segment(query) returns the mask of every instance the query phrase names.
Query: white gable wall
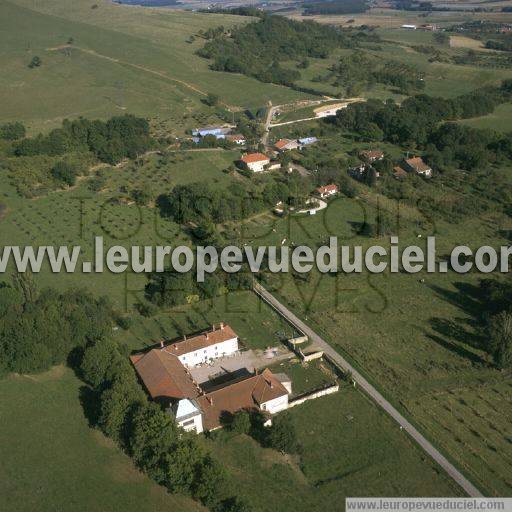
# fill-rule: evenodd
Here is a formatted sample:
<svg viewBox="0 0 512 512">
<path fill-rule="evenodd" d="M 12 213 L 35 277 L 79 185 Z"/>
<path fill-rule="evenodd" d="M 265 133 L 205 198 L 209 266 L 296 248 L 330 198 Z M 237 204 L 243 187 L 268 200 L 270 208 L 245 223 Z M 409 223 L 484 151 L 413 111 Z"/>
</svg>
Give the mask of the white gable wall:
<svg viewBox="0 0 512 512">
<path fill-rule="evenodd" d="M 194 400 L 185 398 L 180 400 L 169 408 L 169 412 L 175 417 L 176 423 L 186 431 L 195 431 L 199 433 L 203 432 L 202 413 L 196 401 Z"/>
</svg>

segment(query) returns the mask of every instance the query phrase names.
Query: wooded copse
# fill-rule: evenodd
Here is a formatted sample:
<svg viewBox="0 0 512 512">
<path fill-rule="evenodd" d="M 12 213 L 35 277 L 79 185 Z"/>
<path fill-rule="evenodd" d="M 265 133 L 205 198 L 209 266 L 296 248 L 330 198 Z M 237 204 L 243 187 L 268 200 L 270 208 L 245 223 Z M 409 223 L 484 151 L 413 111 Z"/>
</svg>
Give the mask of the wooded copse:
<svg viewBox="0 0 512 512">
<path fill-rule="evenodd" d="M 200 56 L 212 60 L 211 68 L 218 71 L 242 73 L 262 81 L 291 86 L 301 77 L 299 71 L 283 67 L 280 63 L 287 60 L 301 60 L 305 57 L 326 58 L 334 48 L 354 48 L 357 43 L 357 34 L 348 34 L 337 28 L 321 25 L 312 21 L 299 22 L 279 16 L 262 13 L 258 21 L 233 29 L 228 35 L 223 31 L 217 34 L 197 52 Z"/>
<path fill-rule="evenodd" d="M 437 165 L 458 166 L 466 170 L 470 170 L 500 159 L 512 159 L 512 133 L 502 134 L 488 130 L 480 130 L 453 123 L 439 123 L 446 121 L 475 117 L 491 113 L 497 105 L 509 101 L 512 96 L 512 81 L 506 79 L 500 87 L 490 87 L 452 99 L 446 99 L 420 95 L 408 98 L 399 105 L 391 100 L 385 102 L 374 100 L 350 105 L 346 108 L 338 111 L 335 122 L 338 126 L 357 133 L 368 132 L 369 127 L 375 126 L 381 140 L 425 149 L 430 153 L 429 158 Z"/>
<path fill-rule="evenodd" d="M 56 156 L 75 151 L 92 152 L 100 161 L 111 164 L 116 164 L 124 158 L 135 158 L 146 151 L 152 146 L 153 142 L 149 132 L 149 125 L 147 120 L 130 115 L 114 117 L 105 122 L 98 120 L 89 120 L 82 118 L 72 121 L 64 120 L 61 128 L 54 129 L 46 135 L 40 134 L 35 137 L 24 139 L 14 144 L 14 152 L 16 156 L 30 156 L 41 155 Z"/>
</svg>

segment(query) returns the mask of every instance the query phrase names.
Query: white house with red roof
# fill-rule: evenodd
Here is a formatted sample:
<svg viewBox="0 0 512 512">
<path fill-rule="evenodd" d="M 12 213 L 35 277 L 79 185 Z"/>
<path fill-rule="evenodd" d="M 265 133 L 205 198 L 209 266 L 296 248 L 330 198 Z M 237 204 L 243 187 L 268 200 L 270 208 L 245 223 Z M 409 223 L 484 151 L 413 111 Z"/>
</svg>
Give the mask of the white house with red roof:
<svg viewBox="0 0 512 512">
<path fill-rule="evenodd" d="M 416 155 L 415 157 L 405 160 L 404 163 L 406 170 L 410 172 L 414 172 L 420 175 L 427 177 L 432 177 L 432 168 L 424 162 L 422 158 Z"/>
<path fill-rule="evenodd" d="M 250 153 L 243 156 L 240 160 L 244 167 L 254 172 L 262 172 L 266 170 L 266 166 L 270 164 L 270 158 L 262 153 L 256 152 L 258 153 Z"/>
<path fill-rule="evenodd" d="M 239 349 L 237 336 L 230 326 L 221 322 L 219 327 L 212 326 L 212 329 L 190 338 L 184 337 L 183 341 L 173 343 L 166 346 L 166 350 L 174 354 L 185 367 L 192 367 L 209 362 L 220 357 L 228 356 L 236 353 Z"/>
<path fill-rule="evenodd" d="M 323 199 L 329 197 L 330 197 L 338 193 L 338 186 L 334 184 L 330 184 L 328 185 L 319 187 L 316 189 L 316 193 Z"/>
</svg>

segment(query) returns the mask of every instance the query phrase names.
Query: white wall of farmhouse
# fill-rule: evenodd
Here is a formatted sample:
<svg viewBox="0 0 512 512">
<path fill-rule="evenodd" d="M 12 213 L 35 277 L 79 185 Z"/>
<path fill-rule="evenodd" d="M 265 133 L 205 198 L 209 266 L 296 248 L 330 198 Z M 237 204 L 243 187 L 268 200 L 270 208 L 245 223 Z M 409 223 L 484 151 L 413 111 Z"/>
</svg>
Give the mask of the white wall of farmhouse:
<svg viewBox="0 0 512 512">
<path fill-rule="evenodd" d="M 255 162 L 251 162 L 247 164 L 248 169 L 254 172 L 262 172 L 265 170 L 265 166 L 269 164 L 270 160 L 263 160 L 261 161 Z"/>
<path fill-rule="evenodd" d="M 192 417 L 182 420 L 177 420 L 177 424 L 181 427 L 187 432 L 194 431 L 199 434 L 203 432 L 202 414 L 199 412 L 198 414 Z"/>
<path fill-rule="evenodd" d="M 269 412 L 270 414 L 274 414 L 281 411 L 288 409 L 288 394 L 260 404 L 260 408 L 261 410 Z"/>
<path fill-rule="evenodd" d="M 189 367 L 193 367 L 199 364 L 208 362 L 211 360 L 234 354 L 238 351 L 238 338 L 234 337 L 225 341 L 202 348 L 195 351 L 180 355 L 178 358 L 182 364 Z"/>
</svg>

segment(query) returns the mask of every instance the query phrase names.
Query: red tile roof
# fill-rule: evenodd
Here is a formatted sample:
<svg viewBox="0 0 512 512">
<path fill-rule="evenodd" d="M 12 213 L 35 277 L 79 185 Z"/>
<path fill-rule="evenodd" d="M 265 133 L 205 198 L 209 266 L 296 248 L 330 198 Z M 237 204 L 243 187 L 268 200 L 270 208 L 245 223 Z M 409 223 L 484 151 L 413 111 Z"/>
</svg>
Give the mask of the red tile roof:
<svg viewBox="0 0 512 512">
<path fill-rule="evenodd" d="M 399 166 L 396 166 L 393 168 L 394 172 L 394 176 L 398 178 L 398 177 L 402 177 L 407 176 L 408 173 L 403 168 Z"/>
<path fill-rule="evenodd" d="M 241 141 L 246 140 L 244 136 L 240 134 L 232 134 L 227 136 L 228 140 L 237 141 Z"/>
<path fill-rule="evenodd" d="M 269 157 L 261 153 L 252 153 L 244 156 L 240 159 L 245 163 L 252 163 L 266 161 L 270 161 Z"/>
<path fill-rule="evenodd" d="M 384 152 L 380 150 L 365 150 L 360 152 L 360 155 L 370 160 L 375 159 L 382 159 L 384 156 Z"/>
<path fill-rule="evenodd" d="M 177 356 L 179 356 L 223 342 L 233 338 L 239 337 L 229 325 L 222 324 L 217 328 L 213 328 L 213 329 L 192 337 L 166 345 L 167 350 Z"/>
<path fill-rule="evenodd" d="M 153 349 L 144 354 L 137 354 L 130 357 L 135 369 L 151 397 L 155 400 L 163 398 L 173 399 L 192 398 L 196 398 L 201 392 L 191 375 L 179 360 L 176 355 L 169 353 L 167 349 Z"/>
<path fill-rule="evenodd" d="M 203 413 L 203 425 L 206 430 L 211 430 L 221 425 L 222 414 L 227 412 L 232 414 L 240 410 L 254 409 L 258 408 L 261 404 L 288 394 L 287 390 L 279 380 L 274 376 L 270 370 L 265 369 L 262 373 L 234 383 L 202 396 L 197 399 Z"/>
<path fill-rule="evenodd" d="M 275 147 L 278 149 L 282 149 L 287 146 L 290 142 L 290 140 L 286 139 L 281 139 L 275 143 Z"/>
<path fill-rule="evenodd" d="M 412 168 L 417 172 L 425 172 L 431 170 L 431 167 L 426 164 L 422 159 L 421 157 L 412 157 L 414 158 L 406 159 L 405 161 L 408 166 Z"/>
<path fill-rule="evenodd" d="M 316 189 L 318 193 L 322 194 L 330 192 L 336 192 L 339 190 L 338 189 L 337 185 L 333 184 L 329 184 L 329 185 L 319 187 Z"/>
</svg>

